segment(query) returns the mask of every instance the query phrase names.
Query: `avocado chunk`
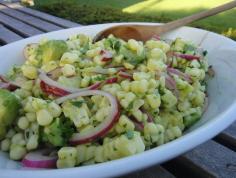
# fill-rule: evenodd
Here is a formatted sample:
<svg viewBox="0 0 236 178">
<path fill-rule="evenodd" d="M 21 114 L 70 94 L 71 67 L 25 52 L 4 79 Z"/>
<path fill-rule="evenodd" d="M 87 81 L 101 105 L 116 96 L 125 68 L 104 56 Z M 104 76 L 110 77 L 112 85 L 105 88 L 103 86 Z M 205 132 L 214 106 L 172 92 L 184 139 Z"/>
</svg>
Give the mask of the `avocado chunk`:
<svg viewBox="0 0 236 178">
<path fill-rule="evenodd" d="M 74 129 L 72 126 L 72 124 L 69 119 L 63 118 L 56 118 L 50 125 L 44 128 L 43 137 L 43 141 L 49 143 L 54 146 L 56 147 L 59 146 L 64 146 L 67 142 L 71 136 L 74 131 Z"/>
<path fill-rule="evenodd" d="M 0 89 L 0 131 L 0 139 L 2 139 L 5 135 L 7 127 L 10 126 L 17 117 L 19 112 L 19 110 L 21 107 L 20 101 L 19 100 L 14 93 L 11 93 L 10 91 L 2 89 Z"/>
<path fill-rule="evenodd" d="M 42 56 L 42 60 L 43 64 L 48 63 L 50 61 L 55 60 L 53 61 L 59 60 L 62 56 L 67 50 L 68 48 L 66 42 L 62 40 L 50 40 L 40 45 L 39 50 L 41 52 Z"/>
</svg>

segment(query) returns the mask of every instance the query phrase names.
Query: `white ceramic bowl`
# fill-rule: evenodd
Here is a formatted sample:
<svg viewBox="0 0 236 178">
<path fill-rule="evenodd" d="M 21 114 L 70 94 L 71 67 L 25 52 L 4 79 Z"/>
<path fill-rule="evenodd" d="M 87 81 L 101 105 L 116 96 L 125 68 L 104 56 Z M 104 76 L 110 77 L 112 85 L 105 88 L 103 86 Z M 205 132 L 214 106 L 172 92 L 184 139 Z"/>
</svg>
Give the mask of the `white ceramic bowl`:
<svg viewBox="0 0 236 178">
<path fill-rule="evenodd" d="M 236 43 L 228 38 L 218 35 L 214 33 L 198 29 L 186 27 L 183 27 L 165 35 L 166 38 L 173 39 L 177 37 L 180 37 L 186 40 L 190 40 L 208 50 L 209 63 L 212 65 L 217 75 L 209 82 L 208 90 L 209 98 L 209 106 L 202 119 L 180 138 L 158 147 L 144 152 L 140 154 L 113 161 L 94 165 L 67 169 L 53 170 L 25 170 L 18 162 L 10 161 L 6 153 L 0 153 L 0 178 L 39 178 L 52 177 L 63 178 L 67 177 L 70 178 L 111 177 L 120 175 L 150 166 L 154 164 L 161 163 L 177 156 L 185 152 L 210 139 L 226 128 L 234 121 L 236 113 L 236 83 L 235 79 L 236 75 Z M 102 25 L 94 25 L 90 26 L 67 29 L 36 36 L 10 44 L 0 48 L 0 73 L 3 74 L 14 64 L 23 64 L 23 57 L 22 50 L 27 43 L 38 42 L 41 38 L 58 39 L 65 39 L 72 34 L 83 33 L 92 36 L 103 29 L 116 24 L 106 24 Z"/>
</svg>

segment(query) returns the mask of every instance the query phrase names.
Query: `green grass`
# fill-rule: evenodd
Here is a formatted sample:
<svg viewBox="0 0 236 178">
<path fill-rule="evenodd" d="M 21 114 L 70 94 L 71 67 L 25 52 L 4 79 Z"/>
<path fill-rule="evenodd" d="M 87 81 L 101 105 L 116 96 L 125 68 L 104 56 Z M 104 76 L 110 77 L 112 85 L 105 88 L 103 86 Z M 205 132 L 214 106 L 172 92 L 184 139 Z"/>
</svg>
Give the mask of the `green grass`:
<svg viewBox="0 0 236 178">
<path fill-rule="evenodd" d="M 36 0 L 35 3 L 36 4 L 35 8 L 46 12 L 84 24 L 90 24 L 112 22 L 132 21 L 159 22 L 165 22 L 173 20 L 201 11 L 220 5 L 224 3 L 229 2 L 229 0 Z M 236 40 L 236 9 L 228 11 L 203 20 L 201 20 L 189 25 L 223 34 L 231 38 Z"/>
</svg>

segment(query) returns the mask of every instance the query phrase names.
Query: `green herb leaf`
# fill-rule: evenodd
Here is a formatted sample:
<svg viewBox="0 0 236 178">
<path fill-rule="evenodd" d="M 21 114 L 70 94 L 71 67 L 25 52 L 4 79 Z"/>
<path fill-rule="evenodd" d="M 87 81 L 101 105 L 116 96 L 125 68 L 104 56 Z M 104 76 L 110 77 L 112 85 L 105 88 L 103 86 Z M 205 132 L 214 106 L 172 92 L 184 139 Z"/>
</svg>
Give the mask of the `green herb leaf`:
<svg viewBox="0 0 236 178">
<path fill-rule="evenodd" d="M 85 101 L 71 101 L 71 104 L 79 108 L 81 107 L 84 102 L 85 104 Z"/>
<path fill-rule="evenodd" d="M 134 102 L 132 102 L 128 105 L 127 109 L 128 111 L 132 109 L 133 107 Z"/>
<path fill-rule="evenodd" d="M 80 48 L 80 52 L 83 54 L 85 54 L 89 49 L 89 42 L 88 42 L 84 44 L 82 48 Z"/>
<path fill-rule="evenodd" d="M 51 124 L 43 129 L 42 140 L 42 141 L 47 142 L 53 145 L 54 146 L 64 146 L 67 142 L 71 136 L 74 132 L 75 131 L 70 120 L 71 119 L 65 118 L 56 118 Z"/>
<path fill-rule="evenodd" d="M 95 81 L 102 81 L 106 79 L 106 76 L 102 75 L 99 75 L 95 77 L 92 79 Z"/>
<path fill-rule="evenodd" d="M 116 40 L 113 44 L 113 49 L 117 51 L 119 51 L 119 50 L 121 46 L 121 42 L 117 40 L 117 42 Z"/>
<path fill-rule="evenodd" d="M 120 54 L 124 55 L 125 60 L 129 63 L 135 66 L 138 65 L 138 64 L 143 62 L 145 58 L 145 49 L 140 55 L 136 54 L 128 49 L 124 46 L 121 46 L 121 47 L 119 51 Z"/>
<path fill-rule="evenodd" d="M 184 52 L 189 51 L 195 51 L 196 49 L 196 47 L 191 44 L 186 44 L 184 47 Z"/>
<path fill-rule="evenodd" d="M 121 42 L 116 38 L 112 37 L 105 39 L 104 44 L 105 48 L 111 48 L 117 51 L 118 52 L 119 51 L 121 46 Z"/>
<path fill-rule="evenodd" d="M 126 132 L 126 136 L 128 139 L 132 139 L 134 136 L 134 132 L 129 130 L 129 131 Z"/>
<path fill-rule="evenodd" d="M 203 52 L 203 56 L 206 56 L 208 52 L 209 51 L 205 50 Z"/>
</svg>

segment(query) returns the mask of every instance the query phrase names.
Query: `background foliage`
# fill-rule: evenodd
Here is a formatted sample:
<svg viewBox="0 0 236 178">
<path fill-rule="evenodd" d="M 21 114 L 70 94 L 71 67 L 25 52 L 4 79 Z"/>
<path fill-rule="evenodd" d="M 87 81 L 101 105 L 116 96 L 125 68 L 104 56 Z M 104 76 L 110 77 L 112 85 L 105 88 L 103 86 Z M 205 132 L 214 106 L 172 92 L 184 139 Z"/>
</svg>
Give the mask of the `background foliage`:
<svg viewBox="0 0 236 178">
<path fill-rule="evenodd" d="M 224 3 L 229 2 L 229 0 L 161 0 L 35 0 L 35 4 L 34 8 L 41 10 L 54 15 L 74 21 L 85 25 L 90 24 L 102 23 L 115 22 L 129 22 L 133 21 L 142 22 L 167 22 L 179 18 L 204 10 L 211 8 Z M 192 26 L 205 29 L 219 33 L 227 36 L 235 40 L 236 40 L 236 10 L 234 9 L 206 19 L 189 25 Z"/>
</svg>

